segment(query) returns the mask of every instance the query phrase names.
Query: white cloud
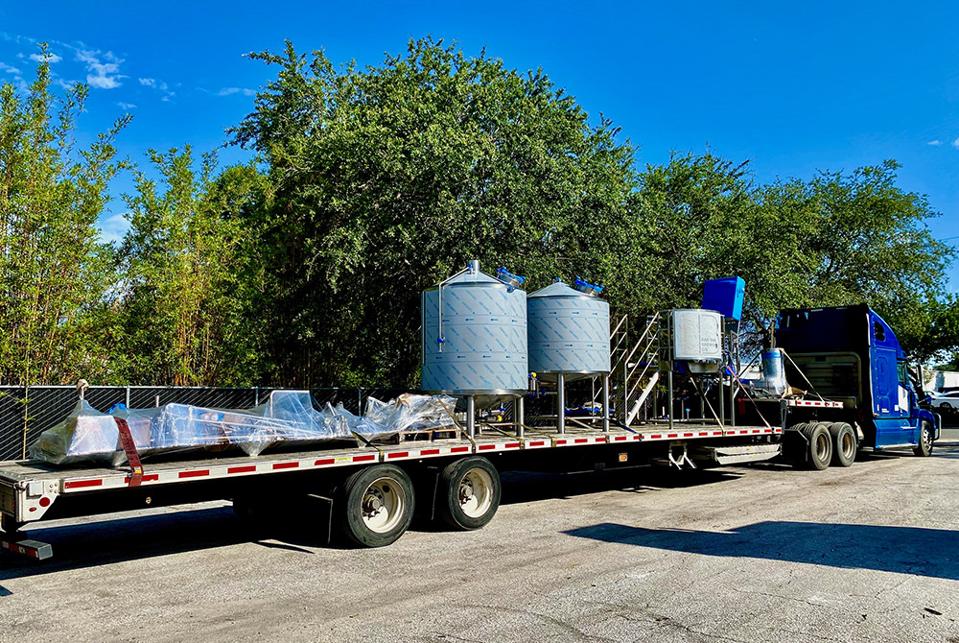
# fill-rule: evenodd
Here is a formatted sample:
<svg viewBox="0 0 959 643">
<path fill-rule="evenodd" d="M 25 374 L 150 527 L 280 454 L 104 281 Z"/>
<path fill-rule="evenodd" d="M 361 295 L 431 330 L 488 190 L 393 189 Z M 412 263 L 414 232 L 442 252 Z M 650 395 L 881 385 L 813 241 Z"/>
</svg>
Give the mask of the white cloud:
<svg viewBox="0 0 959 643">
<path fill-rule="evenodd" d="M 938 146 L 942 145 L 942 141 L 938 139 L 934 139 L 927 142 L 927 145 L 932 146 Z"/>
<path fill-rule="evenodd" d="M 130 223 L 126 218 L 125 212 L 120 214 L 114 214 L 101 218 L 97 223 L 100 233 L 100 239 L 105 242 L 110 243 L 120 242 L 130 227 Z"/>
<path fill-rule="evenodd" d="M 228 96 L 236 94 L 241 94 L 244 96 L 253 96 L 256 94 L 256 90 L 248 88 L 236 87 L 227 87 L 219 90 L 216 94 L 218 96 Z"/>
<path fill-rule="evenodd" d="M 62 61 L 62 57 L 52 52 L 47 51 L 46 55 L 35 53 L 29 56 L 30 60 L 37 62 L 41 62 L 45 61 L 51 64 L 54 64 Z"/>
<path fill-rule="evenodd" d="M 959 149 L 959 138 L 957 138 L 952 142 L 952 146 L 957 149 Z"/>
<path fill-rule="evenodd" d="M 138 106 L 135 104 L 121 101 L 116 103 L 119 108 L 126 110 L 131 110 L 136 108 Z"/>
<path fill-rule="evenodd" d="M 0 71 L 5 72 L 10 74 L 19 75 L 20 71 L 19 69 L 10 65 L 0 62 Z"/>
<path fill-rule="evenodd" d="M 161 94 L 161 101 L 165 102 L 169 102 L 176 93 L 169 89 L 169 85 L 164 81 L 155 78 L 145 77 L 139 77 L 138 81 L 140 85 L 155 90 Z"/>
<path fill-rule="evenodd" d="M 103 52 L 96 50 L 77 49 L 76 59 L 85 64 L 88 74 L 86 78 L 87 82 L 91 87 L 103 89 L 112 89 L 122 86 L 120 80 L 127 77 L 120 74 L 120 64 L 125 62 L 109 51 Z"/>
</svg>

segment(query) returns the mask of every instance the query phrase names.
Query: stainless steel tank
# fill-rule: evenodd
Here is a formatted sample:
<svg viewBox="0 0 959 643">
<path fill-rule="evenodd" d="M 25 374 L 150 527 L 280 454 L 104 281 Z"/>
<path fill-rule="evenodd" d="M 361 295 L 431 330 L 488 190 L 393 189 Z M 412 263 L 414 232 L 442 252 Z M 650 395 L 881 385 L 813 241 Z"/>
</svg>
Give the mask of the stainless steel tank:
<svg viewBox="0 0 959 643">
<path fill-rule="evenodd" d="M 479 397 L 523 394 L 528 385 L 526 293 L 520 288 L 524 280 L 501 269 L 498 278 L 479 272 L 479 261 L 471 261 L 464 270 L 422 294 L 422 388 L 427 391 Z"/>
<path fill-rule="evenodd" d="M 581 289 L 575 289 L 559 280 L 546 287 L 529 295 L 527 304 L 528 326 L 529 366 L 531 371 L 546 375 L 560 373 L 571 375 L 601 374 L 610 372 L 610 343 L 609 304 L 596 296 L 597 288 L 579 280 L 577 286 Z"/>
</svg>

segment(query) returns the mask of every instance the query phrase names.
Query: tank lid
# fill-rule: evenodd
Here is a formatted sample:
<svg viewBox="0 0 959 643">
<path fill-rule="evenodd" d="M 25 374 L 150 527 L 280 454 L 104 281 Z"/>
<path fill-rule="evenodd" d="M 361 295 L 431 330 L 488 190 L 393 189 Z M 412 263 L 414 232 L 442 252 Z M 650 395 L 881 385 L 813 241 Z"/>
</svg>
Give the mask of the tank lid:
<svg viewBox="0 0 959 643">
<path fill-rule="evenodd" d="M 575 289 L 566 284 L 561 281 L 555 281 L 555 282 L 529 295 L 528 298 L 553 297 L 570 297 L 579 298 L 592 297 L 586 293 Z"/>
</svg>

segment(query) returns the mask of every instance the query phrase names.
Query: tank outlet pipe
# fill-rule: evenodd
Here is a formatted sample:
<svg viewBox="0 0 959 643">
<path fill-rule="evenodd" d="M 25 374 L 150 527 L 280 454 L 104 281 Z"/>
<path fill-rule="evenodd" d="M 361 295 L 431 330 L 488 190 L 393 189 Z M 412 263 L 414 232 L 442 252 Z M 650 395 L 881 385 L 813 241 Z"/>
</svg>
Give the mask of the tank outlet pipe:
<svg viewBox="0 0 959 643">
<path fill-rule="evenodd" d="M 464 269 L 461 270 L 442 281 L 438 285 L 438 333 L 437 338 L 438 352 L 442 353 L 445 340 L 443 333 L 443 288 L 447 283 L 463 274 L 477 274 L 479 271 L 479 261 L 474 259 L 469 261 Z"/>
</svg>

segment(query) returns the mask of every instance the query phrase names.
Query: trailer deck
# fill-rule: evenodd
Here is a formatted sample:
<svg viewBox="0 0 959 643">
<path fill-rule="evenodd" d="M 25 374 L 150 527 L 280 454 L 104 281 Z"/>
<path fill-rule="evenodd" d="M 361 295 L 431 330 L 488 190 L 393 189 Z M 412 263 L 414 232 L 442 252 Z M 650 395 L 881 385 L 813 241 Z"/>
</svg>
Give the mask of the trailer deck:
<svg viewBox="0 0 959 643">
<path fill-rule="evenodd" d="M 480 433 L 474 440 L 464 436 L 458 439 L 419 440 L 390 445 L 375 445 L 266 454 L 255 457 L 243 456 L 211 457 L 145 462 L 143 475 L 137 480 L 128 470 L 103 467 L 67 468 L 29 460 L 0 463 L 0 511 L 20 524 L 39 520 L 60 496 L 137 487 L 149 487 L 208 480 L 278 475 L 286 473 L 322 470 L 379 463 L 393 463 L 472 455 L 488 455 L 496 453 L 635 443 L 664 443 L 727 438 L 781 435 L 782 427 L 756 426 L 721 427 L 704 423 L 675 422 L 671 430 L 667 423 L 641 426 L 634 430 L 612 428 L 608 433 L 571 426 L 562 434 L 532 427 L 526 428 L 522 437 L 501 431 Z"/>
</svg>

